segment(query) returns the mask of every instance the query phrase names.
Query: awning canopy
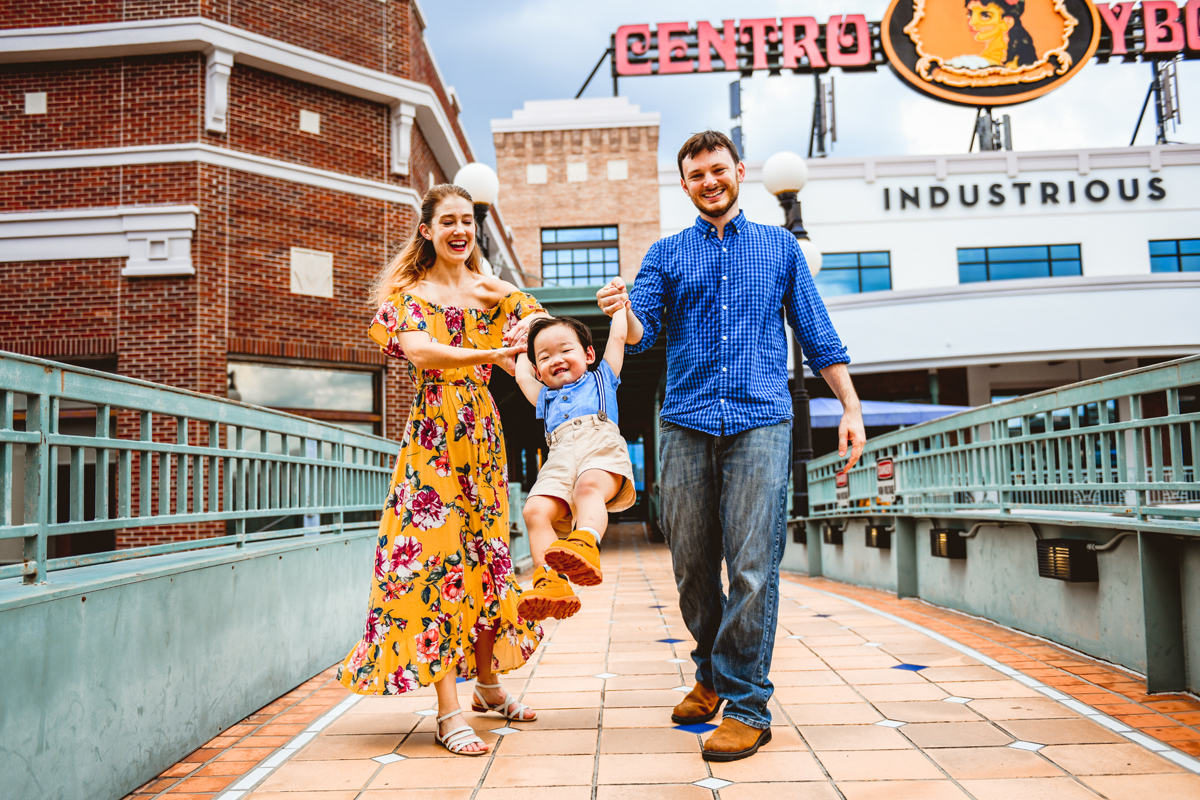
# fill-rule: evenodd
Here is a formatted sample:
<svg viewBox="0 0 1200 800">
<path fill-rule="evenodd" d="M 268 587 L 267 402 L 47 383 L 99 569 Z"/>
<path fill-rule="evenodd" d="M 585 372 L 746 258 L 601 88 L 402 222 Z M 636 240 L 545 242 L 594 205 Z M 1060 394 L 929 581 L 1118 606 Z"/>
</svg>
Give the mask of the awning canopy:
<svg viewBox="0 0 1200 800">
<path fill-rule="evenodd" d="M 875 401 L 862 401 L 864 424 L 868 426 L 885 426 L 912 425 L 946 416 L 967 410 L 971 407 Z M 838 400 L 830 398 L 812 398 L 810 402 L 811 425 L 815 428 L 836 428 L 839 424 L 844 409 Z"/>
</svg>

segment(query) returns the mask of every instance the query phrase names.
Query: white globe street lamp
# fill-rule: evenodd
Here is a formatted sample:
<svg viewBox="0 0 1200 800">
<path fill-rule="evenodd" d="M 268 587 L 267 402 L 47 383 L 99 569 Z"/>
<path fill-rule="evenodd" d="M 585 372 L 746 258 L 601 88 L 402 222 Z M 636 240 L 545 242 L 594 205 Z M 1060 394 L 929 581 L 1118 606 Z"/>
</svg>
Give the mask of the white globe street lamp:
<svg viewBox="0 0 1200 800">
<path fill-rule="evenodd" d="M 454 184 L 464 189 L 471 195 L 476 223 L 476 240 L 485 258 L 490 258 L 490 239 L 487 234 L 485 225 L 489 209 L 497 200 L 500 188 L 497 174 L 488 165 L 477 162 L 471 162 L 459 169 L 453 180 Z"/>
<path fill-rule="evenodd" d="M 808 179 L 808 168 L 802 157 L 789 151 L 782 151 L 770 157 L 762 166 L 762 181 L 767 190 L 776 195 L 785 213 L 785 226 L 798 240 L 811 274 L 815 277 L 820 270 L 823 260 L 821 251 L 812 243 L 801 221 L 801 208 L 797 196 L 806 184 Z"/>
<path fill-rule="evenodd" d="M 767 190 L 773 194 L 778 195 L 785 192 L 798 193 L 806 185 L 808 178 L 808 168 L 802 157 L 790 151 L 781 151 L 768 158 L 762 168 L 762 181 Z"/>
<path fill-rule="evenodd" d="M 498 197 L 500 188 L 498 176 L 488 165 L 477 162 L 471 162 L 460 168 L 454 177 L 453 182 L 468 192 L 471 196 L 474 203 L 489 206 L 495 203 Z"/>
<path fill-rule="evenodd" d="M 799 244 L 812 277 L 819 273 L 823 260 L 821 251 L 813 244 L 801 220 L 801 206 L 797 195 L 808 181 L 808 167 L 798 154 L 784 151 L 773 155 L 764 164 L 762 170 L 762 184 L 776 196 L 785 214 L 784 227 L 792 233 Z M 793 386 L 792 393 L 794 416 L 793 441 L 793 492 L 792 515 L 795 519 L 809 516 L 809 502 L 806 464 L 813 458 L 809 397 L 804 385 L 803 355 L 801 346 L 796 341 L 793 351 Z"/>
</svg>

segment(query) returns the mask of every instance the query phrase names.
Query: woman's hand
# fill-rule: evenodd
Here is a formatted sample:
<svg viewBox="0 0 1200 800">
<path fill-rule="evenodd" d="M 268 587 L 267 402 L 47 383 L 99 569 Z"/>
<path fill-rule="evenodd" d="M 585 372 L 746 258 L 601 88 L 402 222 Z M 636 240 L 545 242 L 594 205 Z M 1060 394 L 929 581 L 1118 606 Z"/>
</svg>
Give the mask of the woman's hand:
<svg viewBox="0 0 1200 800">
<path fill-rule="evenodd" d="M 543 317 L 551 317 L 547 312 L 538 312 L 529 315 L 520 320 L 516 325 L 505 334 L 504 341 L 507 346 L 525 348 L 527 345 L 528 331 L 534 320 Z"/>
<path fill-rule="evenodd" d="M 491 362 L 502 369 L 507 373 L 515 376 L 516 372 L 516 360 L 519 355 L 525 352 L 525 346 L 508 346 L 490 350 L 491 358 Z"/>
</svg>

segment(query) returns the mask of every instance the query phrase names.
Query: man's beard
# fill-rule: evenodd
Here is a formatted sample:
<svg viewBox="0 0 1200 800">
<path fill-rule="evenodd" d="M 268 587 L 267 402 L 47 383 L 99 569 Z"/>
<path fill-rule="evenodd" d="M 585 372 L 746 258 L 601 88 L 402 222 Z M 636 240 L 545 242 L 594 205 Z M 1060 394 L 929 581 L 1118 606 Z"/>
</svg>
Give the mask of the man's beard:
<svg viewBox="0 0 1200 800">
<path fill-rule="evenodd" d="M 703 207 L 695 197 L 691 197 L 694 206 L 703 214 L 711 218 L 719 218 L 728 212 L 737 202 L 739 195 L 739 185 L 736 181 L 731 187 L 726 187 L 727 191 L 730 196 L 728 201 L 722 206 L 717 209 L 709 210 Z"/>
</svg>

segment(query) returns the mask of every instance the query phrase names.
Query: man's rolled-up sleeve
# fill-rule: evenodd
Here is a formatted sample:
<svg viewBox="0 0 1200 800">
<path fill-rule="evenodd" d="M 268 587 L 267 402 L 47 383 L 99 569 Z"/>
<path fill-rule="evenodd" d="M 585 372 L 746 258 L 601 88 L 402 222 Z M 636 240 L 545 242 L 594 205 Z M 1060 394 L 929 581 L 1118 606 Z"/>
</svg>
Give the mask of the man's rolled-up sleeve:
<svg viewBox="0 0 1200 800">
<path fill-rule="evenodd" d="M 802 346 L 808 367 L 816 375 L 826 367 L 839 363 L 851 363 L 847 351 L 831 322 L 825 305 L 817 290 L 811 274 L 798 243 L 791 236 L 789 289 L 785 297 L 785 309 L 789 324 Z"/>
<path fill-rule="evenodd" d="M 631 308 L 643 327 L 643 337 L 635 344 L 627 344 L 625 350 L 626 354 L 635 354 L 643 352 L 655 344 L 661 329 L 664 304 L 665 288 L 662 265 L 662 245 L 661 241 L 651 246 L 646 255 L 630 293 Z"/>
</svg>

